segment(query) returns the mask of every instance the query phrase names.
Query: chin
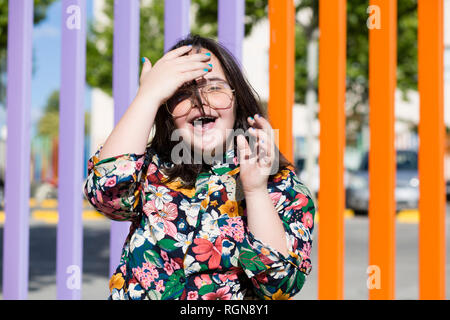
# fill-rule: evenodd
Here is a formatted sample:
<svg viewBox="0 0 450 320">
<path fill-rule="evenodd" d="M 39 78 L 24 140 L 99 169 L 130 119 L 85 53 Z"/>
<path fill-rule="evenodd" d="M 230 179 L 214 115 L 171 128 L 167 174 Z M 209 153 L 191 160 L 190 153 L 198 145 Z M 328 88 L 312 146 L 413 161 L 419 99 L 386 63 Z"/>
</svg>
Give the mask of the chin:
<svg viewBox="0 0 450 320">
<path fill-rule="evenodd" d="M 221 150 L 223 149 L 222 144 L 213 143 L 211 144 L 194 145 L 194 150 L 198 153 L 200 153 L 205 156 L 210 155 L 214 156 L 216 153 L 220 154 L 225 150 Z"/>
<path fill-rule="evenodd" d="M 197 132 L 193 132 L 193 146 L 196 150 L 203 151 L 203 152 L 207 151 L 211 152 L 211 151 L 215 150 L 220 153 L 223 151 L 225 141 L 223 132 L 219 130 L 211 130 L 208 132 L 200 134 Z"/>
</svg>

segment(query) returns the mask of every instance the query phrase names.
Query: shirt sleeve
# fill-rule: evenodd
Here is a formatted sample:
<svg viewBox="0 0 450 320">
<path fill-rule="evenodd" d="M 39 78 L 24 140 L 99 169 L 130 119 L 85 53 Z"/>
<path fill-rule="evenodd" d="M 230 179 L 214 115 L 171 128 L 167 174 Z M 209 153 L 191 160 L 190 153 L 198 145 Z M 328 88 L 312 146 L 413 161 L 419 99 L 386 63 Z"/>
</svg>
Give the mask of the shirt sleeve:
<svg viewBox="0 0 450 320">
<path fill-rule="evenodd" d="M 144 154 L 127 153 L 99 160 L 99 154 L 104 145 L 101 145 L 94 155 L 88 161 L 88 167 L 87 178 L 84 185 L 83 192 L 86 199 L 100 212 L 108 218 L 113 220 L 120 221 L 132 220 L 142 211 L 143 201 L 145 200 L 144 185 L 146 181 L 147 172 L 150 168 L 151 156 L 151 149 L 147 148 Z"/>
<path fill-rule="evenodd" d="M 284 227 L 289 255 L 286 257 L 277 250 L 257 239 L 247 228 L 246 236 L 239 254 L 239 260 L 245 272 L 252 282 L 254 291 L 260 298 L 270 300 L 285 300 L 289 299 L 301 290 L 306 279 L 312 269 L 310 256 L 313 238 L 314 219 L 316 208 L 313 198 L 309 190 L 297 177 L 294 171 L 290 169 L 284 169 L 276 175 L 268 184 L 269 193 L 275 208 L 279 215 Z"/>
</svg>

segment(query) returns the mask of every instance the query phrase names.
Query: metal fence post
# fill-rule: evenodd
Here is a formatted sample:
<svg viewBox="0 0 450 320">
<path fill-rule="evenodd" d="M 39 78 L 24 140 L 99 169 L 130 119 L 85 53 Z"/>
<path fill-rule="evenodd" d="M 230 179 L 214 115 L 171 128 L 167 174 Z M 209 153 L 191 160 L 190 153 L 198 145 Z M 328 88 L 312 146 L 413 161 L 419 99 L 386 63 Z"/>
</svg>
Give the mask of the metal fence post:
<svg viewBox="0 0 450 320">
<path fill-rule="evenodd" d="M 114 109 L 114 127 L 125 112 L 137 93 L 139 81 L 139 42 L 140 0 L 131 0 L 127 1 L 115 0 L 114 5 L 114 22 L 113 87 Z M 130 222 L 123 222 L 111 221 L 110 246 L 110 275 L 112 275 L 119 263 L 123 245 L 128 234 L 130 225 Z"/>
<path fill-rule="evenodd" d="M 320 215 L 318 245 L 318 299 L 344 299 L 344 212 L 345 208 L 344 175 L 345 125 L 346 61 L 346 0 L 319 0 L 319 91 L 320 151 L 319 156 L 320 178 L 320 189 L 318 193 L 318 211 Z"/>
<path fill-rule="evenodd" d="M 418 84 L 420 96 L 419 147 L 419 191 L 420 195 L 419 202 L 420 219 L 419 224 L 419 299 L 445 299 L 446 237 L 446 225 L 445 221 L 446 211 L 444 169 L 445 128 L 444 124 L 443 57 L 443 15 L 444 9 L 442 0 L 427 1 L 418 0 Z"/>
<path fill-rule="evenodd" d="M 28 294 L 29 240 L 29 218 L 30 210 L 29 206 L 30 176 L 30 132 L 32 56 L 33 2 L 28 0 L 8 1 L 8 25 L 7 66 L 8 79 L 7 88 L 7 125 L 8 129 L 7 142 L 5 188 L 5 215 L 3 253 L 3 299 L 26 299 Z"/>
<path fill-rule="evenodd" d="M 60 107 L 59 116 L 58 163 L 53 166 L 58 166 L 58 209 L 56 282 L 57 282 L 57 299 L 81 299 L 81 292 L 83 237 L 82 204 L 83 196 L 81 192 L 83 182 L 84 122 L 85 75 L 86 63 L 86 0 L 62 0 L 62 21 L 61 26 L 62 34 Z"/>
</svg>

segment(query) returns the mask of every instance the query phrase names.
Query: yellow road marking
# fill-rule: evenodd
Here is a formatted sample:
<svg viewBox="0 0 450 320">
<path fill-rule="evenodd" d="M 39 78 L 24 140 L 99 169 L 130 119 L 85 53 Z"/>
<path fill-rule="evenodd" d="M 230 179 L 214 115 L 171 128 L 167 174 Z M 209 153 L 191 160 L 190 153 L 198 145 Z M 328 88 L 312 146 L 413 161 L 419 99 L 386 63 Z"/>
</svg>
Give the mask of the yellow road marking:
<svg viewBox="0 0 450 320">
<path fill-rule="evenodd" d="M 57 211 L 47 210 L 34 210 L 32 215 L 33 219 L 43 221 L 48 223 L 55 224 L 58 222 L 58 213 Z M 84 210 L 83 213 L 83 217 L 82 215 L 83 220 L 99 220 L 106 219 L 102 214 L 94 210 Z"/>
<path fill-rule="evenodd" d="M 32 218 L 36 220 L 38 220 L 53 224 L 56 224 L 58 221 L 58 214 L 56 211 L 42 210 L 34 210 L 32 214 Z"/>
<path fill-rule="evenodd" d="M 58 219 L 58 215 L 57 211 L 53 210 L 33 210 L 32 217 L 34 219 L 44 221 L 50 223 L 57 223 Z M 416 209 L 413 210 L 402 210 L 397 214 L 396 218 L 399 223 L 419 223 L 419 211 Z M 102 214 L 95 210 L 83 210 L 83 220 L 97 220 L 106 219 Z M 350 209 L 346 209 L 344 212 L 344 218 L 349 219 L 354 217 L 354 211 Z M 4 224 L 5 218 L 5 212 L 0 210 L 0 223 Z M 318 210 L 315 214 L 314 222 L 317 223 L 319 220 L 319 215 Z"/>
<path fill-rule="evenodd" d="M 43 208 L 57 208 L 58 204 L 58 200 L 56 199 L 45 199 L 41 202 L 40 206 Z"/>
<path fill-rule="evenodd" d="M 83 213 L 83 219 L 88 220 L 99 220 L 106 219 L 106 217 L 97 211 L 93 210 L 84 210 Z"/>
<path fill-rule="evenodd" d="M 398 222 L 403 223 L 418 223 L 419 221 L 419 210 L 415 209 L 410 209 L 412 210 L 403 210 L 398 212 L 397 217 L 396 216 Z"/>
<path fill-rule="evenodd" d="M 354 218 L 355 215 L 353 210 L 349 209 L 345 209 L 344 212 L 344 219 L 350 219 Z M 317 223 L 319 220 L 319 215 L 318 211 L 316 211 L 315 216 L 314 222 Z"/>
</svg>

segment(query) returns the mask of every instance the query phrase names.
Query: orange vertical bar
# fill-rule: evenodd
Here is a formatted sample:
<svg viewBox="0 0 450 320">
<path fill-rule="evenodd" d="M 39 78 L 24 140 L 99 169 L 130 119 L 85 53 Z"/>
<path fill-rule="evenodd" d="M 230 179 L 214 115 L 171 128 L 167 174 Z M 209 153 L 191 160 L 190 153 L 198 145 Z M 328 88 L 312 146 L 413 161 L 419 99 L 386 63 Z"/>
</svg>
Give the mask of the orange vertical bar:
<svg viewBox="0 0 450 320">
<path fill-rule="evenodd" d="M 443 15 L 444 9 L 442 0 L 427 1 L 419 0 L 418 5 L 418 71 L 419 75 L 418 82 L 420 96 L 419 149 L 419 171 L 420 189 L 419 210 L 420 214 L 419 231 L 419 299 L 445 299 L 445 267 L 446 263 L 445 246 L 445 195 L 444 162 L 445 130 L 444 124 L 443 93 Z"/>
<path fill-rule="evenodd" d="M 395 216 L 396 212 L 395 193 L 396 162 L 395 139 L 395 94 L 396 84 L 397 34 L 397 0 L 371 0 L 370 4 L 373 8 L 368 19 L 379 19 L 379 24 L 375 24 L 369 27 L 369 116 L 370 138 L 369 165 L 369 265 L 375 268 L 370 270 L 369 276 L 376 280 L 368 287 L 369 293 L 369 299 L 395 299 Z M 376 285 L 379 278 L 379 286 Z"/>
<path fill-rule="evenodd" d="M 319 0 L 319 7 L 319 93 L 320 147 L 319 159 L 320 175 L 320 189 L 318 193 L 318 210 L 320 214 L 318 246 L 318 299 L 344 299 L 344 218 L 345 202 L 344 179 L 345 121 L 345 98 L 346 88 L 345 84 L 346 70 L 346 0 Z"/>
<path fill-rule="evenodd" d="M 269 56 L 269 87 L 268 116 L 273 129 L 279 130 L 279 149 L 288 160 L 293 162 L 292 112 L 294 101 L 294 95 L 295 37 L 295 8 L 293 0 L 281 1 L 269 0 L 270 41 Z"/>
</svg>

